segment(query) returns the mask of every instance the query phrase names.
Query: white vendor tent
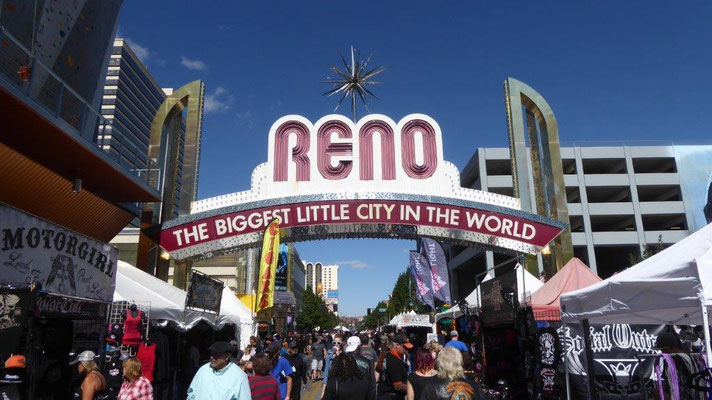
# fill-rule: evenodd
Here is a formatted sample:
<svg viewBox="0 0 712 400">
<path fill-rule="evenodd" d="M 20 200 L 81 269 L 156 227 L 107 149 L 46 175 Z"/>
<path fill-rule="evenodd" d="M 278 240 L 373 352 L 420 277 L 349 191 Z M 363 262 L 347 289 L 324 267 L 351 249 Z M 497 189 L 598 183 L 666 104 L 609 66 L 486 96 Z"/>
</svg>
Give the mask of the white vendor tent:
<svg viewBox="0 0 712 400">
<path fill-rule="evenodd" d="M 521 264 L 517 264 L 514 271 L 516 272 L 517 280 L 518 294 L 520 301 L 524 301 L 530 295 L 536 291 L 544 285 L 540 280 L 526 270 Z M 481 304 L 481 287 L 479 286 L 465 298 L 465 300 L 471 308 L 479 308 Z M 462 311 L 460 310 L 459 306 L 455 306 L 442 313 L 436 314 L 436 321 L 445 318 L 457 318 L 463 315 Z M 487 275 L 481 282 L 485 282 L 493 279 L 491 275 Z"/>
<path fill-rule="evenodd" d="M 409 311 L 411 312 L 399 314 L 394 317 L 390 320 L 389 325 L 405 327 L 427 327 L 432 328 L 433 325 L 430 322 L 430 316 L 426 314 L 417 314 L 413 311 Z"/>
<path fill-rule="evenodd" d="M 577 321 L 587 319 L 589 323 L 624 324 L 688 324 L 703 325 L 706 331 L 708 326 L 707 307 L 712 306 L 712 223 L 665 250 L 607 279 L 583 289 L 567 293 L 561 296 L 561 315 L 564 322 Z M 706 337 L 710 337 L 709 332 L 705 332 Z"/>
<path fill-rule="evenodd" d="M 226 324 L 235 324 L 239 329 L 240 333 L 241 345 L 248 342 L 252 329 L 252 319 L 250 311 L 228 288 L 224 288 L 219 315 L 212 314 L 189 310 L 184 310 L 186 292 L 167 283 L 123 261 L 118 261 L 116 284 L 113 300 L 120 301 L 148 303 L 150 307 L 150 320 L 160 322 L 171 322 L 180 330 L 186 331 L 190 329 L 202 320 L 206 322 L 215 329 L 220 329 Z"/>
</svg>

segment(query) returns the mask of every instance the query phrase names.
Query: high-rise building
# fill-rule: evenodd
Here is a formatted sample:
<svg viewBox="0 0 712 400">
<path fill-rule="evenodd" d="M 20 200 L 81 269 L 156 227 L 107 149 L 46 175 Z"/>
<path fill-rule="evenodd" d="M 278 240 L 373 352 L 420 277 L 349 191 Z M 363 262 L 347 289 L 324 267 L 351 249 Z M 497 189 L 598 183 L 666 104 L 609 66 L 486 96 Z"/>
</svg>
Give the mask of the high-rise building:
<svg viewBox="0 0 712 400">
<path fill-rule="evenodd" d="M 319 262 L 306 262 L 306 286 L 310 286 L 317 295 L 321 296 L 333 312 L 338 312 L 338 275 L 339 265 L 324 265 Z"/>
<path fill-rule="evenodd" d="M 160 106 L 173 91 L 172 87 L 163 89 L 155 80 L 144 64 L 133 51 L 128 43 L 123 38 L 116 38 L 113 44 L 104 86 L 101 111 L 106 120 L 101 129 L 97 139 L 102 148 L 113 158 L 128 165 L 140 174 L 148 174 L 148 154 L 153 120 Z M 174 194 L 179 202 L 183 163 L 183 152 L 180 151 L 177 159 L 178 177 L 175 182 L 177 189 Z M 123 160 L 120 155 L 128 141 L 137 158 L 133 160 Z M 185 126 L 182 122 L 178 146 L 183 149 L 185 142 Z M 126 133 L 122 141 L 111 135 L 114 128 Z M 178 216 L 178 211 L 174 210 L 173 217 Z M 133 225 L 138 227 L 138 220 Z"/>
<path fill-rule="evenodd" d="M 588 143 L 584 146 L 561 147 L 561 158 L 574 254 L 604 279 L 629 266 L 646 248 L 667 247 L 706 225 L 704 211 L 712 166 L 712 145 L 653 145 L 632 142 L 618 145 Z M 513 192 L 512 167 L 509 148 L 478 148 L 461 173 L 461 185 L 466 187 L 511 196 Z M 453 286 L 456 298 L 463 298 L 474 289 L 475 281 L 472 277 L 513 257 L 509 255 L 459 246 L 450 246 L 450 261 L 451 277 L 457 282 Z"/>
<path fill-rule="evenodd" d="M 118 37 L 113 43 L 104 86 L 101 111 L 104 118 L 97 135 L 98 144 L 112 159 L 133 170 L 140 176 L 147 176 L 159 168 L 163 173 L 174 169 L 175 173 L 156 182 L 157 186 L 163 194 L 163 200 L 158 207 L 160 210 L 168 195 L 173 204 L 181 204 L 183 195 L 189 197 L 188 202 L 195 199 L 195 189 L 190 194 L 183 190 L 183 179 L 186 136 L 186 127 L 184 118 L 180 115 L 175 126 L 164 124 L 162 136 L 166 136 L 170 130 L 176 129 L 176 141 L 164 139 L 158 141 L 159 145 L 163 146 L 162 153 L 169 151 L 167 147 L 175 143 L 178 147 L 175 165 L 168 165 L 157 160 L 151 160 L 149 149 L 151 145 L 153 127 L 159 109 L 173 92 L 173 88 L 161 88 L 144 64 L 133 51 L 127 41 Z M 112 240 L 111 244 L 120 248 L 120 259 L 133 265 L 140 265 L 138 251 L 140 218 L 134 218 L 128 226 Z M 171 207 L 166 219 L 176 218 L 182 210 L 178 207 Z M 194 176 L 197 176 L 197 162 L 192 167 Z M 149 265 L 149 272 L 154 272 L 155 265 Z M 120 136 L 114 135 L 117 131 L 123 134 Z"/>
</svg>

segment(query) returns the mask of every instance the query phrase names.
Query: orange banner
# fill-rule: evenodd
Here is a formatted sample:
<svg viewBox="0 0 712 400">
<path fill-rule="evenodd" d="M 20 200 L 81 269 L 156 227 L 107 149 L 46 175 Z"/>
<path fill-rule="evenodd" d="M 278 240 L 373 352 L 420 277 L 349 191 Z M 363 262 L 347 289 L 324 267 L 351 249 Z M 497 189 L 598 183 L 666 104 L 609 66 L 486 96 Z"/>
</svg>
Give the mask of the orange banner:
<svg viewBox="0 0 712 400">
<path fill-rule="evenodd" d="M 257 296 L 258 300 L 256 312 L 272 307 L 274 303 L 274 288 L 276 271 L 280 242 L 280 236 L 279 223 L 276 218 L 268 226 L 264 233 L 263 243 L 260 264 L 258 290 Z"/>
</svg>

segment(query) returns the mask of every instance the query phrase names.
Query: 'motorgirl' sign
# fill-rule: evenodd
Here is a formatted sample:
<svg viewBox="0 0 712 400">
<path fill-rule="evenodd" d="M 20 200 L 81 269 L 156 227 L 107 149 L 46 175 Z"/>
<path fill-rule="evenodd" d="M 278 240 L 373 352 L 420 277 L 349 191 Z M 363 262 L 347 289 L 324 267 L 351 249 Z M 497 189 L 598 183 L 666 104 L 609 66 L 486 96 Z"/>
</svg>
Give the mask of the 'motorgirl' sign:
<svg viewBox="0 0 712 400">
<path fill-rule="evenodd" d="M 461 187 L 458 168 L 443 159 L 441 131 L 437 123 L 428 116 L 413 113 L 397 123 L 384 115 L 370 115 L 355 123 L 340 115 L 328 115 L 314 124 L 300 116 L 286 116 L 275 122 L 270 131 L 267 162 L 258 166 L 253 172 L 251 190 L 193 202 L 190 214 L 164 223 L 160 245 L 178 259 L 204 256 L 231 249 L 259 246 L 260 235 L 272 219 L 279 219 L 281 228 L 286 228 L 285 241 L 353 237 L 414 238 L 428 235 L 440 240 L 468 244 L 473 243 L 519 252 L 536 253 L 560 233 L 566 224 L 521 211 L 518 199 Z"/>
</svg>

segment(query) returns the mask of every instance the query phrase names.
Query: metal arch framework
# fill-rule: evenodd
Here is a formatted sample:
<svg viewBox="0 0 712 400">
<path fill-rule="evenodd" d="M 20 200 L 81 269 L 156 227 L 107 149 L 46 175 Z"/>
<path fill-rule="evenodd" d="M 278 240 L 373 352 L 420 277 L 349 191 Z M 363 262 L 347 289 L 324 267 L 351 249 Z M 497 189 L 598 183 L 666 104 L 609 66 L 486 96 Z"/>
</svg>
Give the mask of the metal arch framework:
<svg viewBox="0 0 712 400">
<path fill-rule="evenodd" d="M 175 260 L 190 261 L 240 249 L 259 247 L 261 234 L 272 219 L 279 219 L 287 242 L 343 238 L 377 238 L 410 239 L 427 236 L 446 242 L 491 248 L 506 252 L 536 254 L 566 228 L 567 224 L 521 210 L 519 202 L 516 198 L 461 187 L 458 168 L 443 159 L 441 127 L 431 118 L 422 114 L 409 114 L 397 122 L 384 115 L 373 114 L 354 122 L 341 115 L 328 115 L 313 123 L 302 116 L 290 115 L 281 118 L 274 123 L 269 133 L 267 162 L 255 167 L 249 190 L 192 202 L 190 214 L 162 222 L 160 244 Z M 380 152 L 374 152 L 374 143 L 380 143 Z"/>
<path fill-rule="evenodd" d="M 201 80 L 196 80 L 173 92 L 161 105 L 157 111 L 152 122 L 150 142 L 148 152 L 149 158 L 158 161 L 163 173 L 156 176 L 152 184 L 163 187 L 163 200 L 161 206 L 161 221 L 165 221 L 171 217 L 177 205 L 179 215 L 190 214 L 190 203 L 196 199 L 203 112 L 204 84 Z M 180 151 L 182 112 L 187 106 L 187 113 L 184 143 L 183 166 L 179 204 L 175 204 L 175 185 L 178 175 L 178 159 Z M 164 129 L 168 130 L 164 136 Z"/>
<path fill-rule="evenodd" d="M 176 214 L 181 215 L 189 214 L 191 203 L 196 199 L 202 127 L 204 91 L 204 83 L 199 79 L 183 86 L 168 96 L 158 109 L 153 119 L 148 150 L 148 157 L 160 166 L 157 172 L 152 171 L 149 177 L 149 184 L 159 189 L 163 200 L 159 203 L 149 204 L 142 212 L 142 229 L 169 220 Z M 149 258 L 150 249 L 155 248 L 155 242 L 147 235 L 142 233 L 139 239 L 137 268 L 147 271 L 151 269 L 149 264 L 155 264 L 155 275 L 164 280 L 168 279 L 169 261 L 158 256 L 158 250 Z M 191 265 L 182 263 L 176 265 L 174 284 L 182 288 Z M 176 184 L 178 179 L 181 136 L 184 141 L 183 146 L 182 175 L 179 190 Z M 184 136 L 182 132 L 183 110 L 187 113 Z M 146 264 L 139 261 L 146 260 Z"/>
<path fill-rule="evenodd" d="M 514 196 L 520 199 L 522 210 L 547 217 L 568 224 L 569 220 L 557 123 L 552 109 L 543 97 L 527 84 L 510 77 L 504 83 L 506 109 L 507 115 L 514 190 Z M 547 277 L 553 276 L 573 255 L 570 225 L 552 242 L 550 254 L 542 254 L 543 268 Z M 526 132 L 520 107 L 524 107 L 526 118 Z M 529 180 L 530 172 L 533 179 L 533 186 Z"/>
</svg>

